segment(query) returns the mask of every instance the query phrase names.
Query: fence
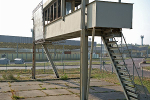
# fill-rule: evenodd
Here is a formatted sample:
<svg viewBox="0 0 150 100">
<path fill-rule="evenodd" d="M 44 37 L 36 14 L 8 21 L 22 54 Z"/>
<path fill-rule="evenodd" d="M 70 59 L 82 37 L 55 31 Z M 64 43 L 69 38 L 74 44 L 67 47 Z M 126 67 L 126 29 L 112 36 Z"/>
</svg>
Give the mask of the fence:
<svg viewBox="0 0 150 100">
<path fill-rule="evenodd" d="M 5 56 L 6 54 L 5 58 L 9 59 L 12 63 L 16 57 L 17 58 L 21 58 L 25 60 L 27 62 L 32 61 L 32 53 L 20 53 L 19 52 L 18 57 L 17 56 L 17 54 L 15 53 L 6 53 Z M 80 58 L 80 54 L 51 54 L 52 58 L 54 61 L 57 60 L 62 60 L 60 59 L 67 60 L 79 60 Z M 47 58 L 45 54 L 43 53 L 37 53 L 36 56 L 36 61 L 47 61 Z M 97 54 L 93 54 L 93 58 L 99 58 L 99 55 Z M 2 56 L 4 54 L 0 54 L 2 58 Z M 87 55 L 90 56 L 90 55 L 91 54 Z"/>
</svg>

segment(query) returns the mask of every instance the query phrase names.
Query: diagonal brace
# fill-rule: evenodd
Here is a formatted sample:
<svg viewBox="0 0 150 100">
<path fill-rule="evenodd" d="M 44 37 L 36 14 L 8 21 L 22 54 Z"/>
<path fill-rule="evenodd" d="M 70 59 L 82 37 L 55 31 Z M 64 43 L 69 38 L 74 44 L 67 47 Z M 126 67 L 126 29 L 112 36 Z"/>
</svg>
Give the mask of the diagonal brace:
<svg viewBox="0 0 150 100">
<path fill-rule="evenodd" d="M 59 78 L 59 75 L 55 66 L 51 57 L 50 53 L 49 53 L 46 45 L 44 44 L 41 45 L 44 47 L 44 50 L 46 54 L 47 58 L 51 64 L 54 72 L 55 72 L 57 78 Z"/>
</svg>

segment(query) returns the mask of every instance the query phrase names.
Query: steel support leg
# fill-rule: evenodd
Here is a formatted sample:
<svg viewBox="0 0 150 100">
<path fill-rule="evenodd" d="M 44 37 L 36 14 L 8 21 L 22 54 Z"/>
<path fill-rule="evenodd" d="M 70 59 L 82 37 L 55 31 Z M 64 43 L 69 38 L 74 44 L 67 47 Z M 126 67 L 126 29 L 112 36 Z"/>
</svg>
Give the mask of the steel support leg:
<svg viewBox="0 0 150 100">
<path fill-rule="evenodd" d="M 81 44 L 81 49 L 80 54 L 81 52 L 80 65 L 80 100 L 86 100 L 87 86 L 88 72 L 88 36 L 85 35 L 86 31 L 87 30 L 82 30 L 83 32 L 81 34 L 81 42 L 80 46 Z"/>
<path fill-rule="evenodd" d="M 86 100 L 88 100 L 89 90 L 90 84 L 90 80 L 92 67 L 92 58 L 93 50 L 94 40 L 95 32 L 95 28 L 93 28 L 92 37 L 91 47 L 90 58 L 90 62 L 89 66 L 90 64 L 89 69 L 88 80 L 87 91 L 87 95 L 85 96 L 87 96 Z"/>
<path fill-rule="evenodd" d="M 36 63 L 35 65 L 36 59 L 36 45 L 33 41 L 33 51 L 32 64 L 32 79 L 35 79 L 36 69 Z"/>
<path fill-rule="evenodd" d="M 42 46 L 44 47 L 44 50 L 46 54 L 47 58 L 51 64 L 55 73 L 57 78 L 59 78 L 59 75 L 55 66 L 51 57 L 51 56 L 48 51 L 47 46 L 43 44 Z"/>
<path fill-rule="evenodd" d="M 81 49 L 80 53 L 81 57 L 80 58 L 80 100 L 86 100 L 87 87 L 88 73 L 88 36 L 86 35 L 87 31 L 85 25 L 85 7 L 87 3 L 88 5 L 89 1 L 90 0 L 81 0 L 81 30 L 82 28 L 81 32 L 80 45 L 81 48 L 80 51 Z"/>
<path fill-rule="evenodd" d="M 100 67 L 100 71 L 102 71 L 102 53 L 103 55 L 102 46 L 102 36 L 101 39 L 101 54 L 100 63 L 101 63 Z"/>
</svg>

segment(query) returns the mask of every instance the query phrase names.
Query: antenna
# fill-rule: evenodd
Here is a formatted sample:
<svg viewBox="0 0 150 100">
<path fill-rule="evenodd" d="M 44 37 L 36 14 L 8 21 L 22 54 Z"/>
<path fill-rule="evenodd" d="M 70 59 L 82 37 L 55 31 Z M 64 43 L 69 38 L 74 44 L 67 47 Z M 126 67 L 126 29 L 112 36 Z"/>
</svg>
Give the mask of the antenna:
<svg viewBox="0 0 150 100">
<path fill-rule="evenodd" d="M 141 44 L 143 47 L 143 41 L 144 35 L 141 35 Z"/>
</svg>

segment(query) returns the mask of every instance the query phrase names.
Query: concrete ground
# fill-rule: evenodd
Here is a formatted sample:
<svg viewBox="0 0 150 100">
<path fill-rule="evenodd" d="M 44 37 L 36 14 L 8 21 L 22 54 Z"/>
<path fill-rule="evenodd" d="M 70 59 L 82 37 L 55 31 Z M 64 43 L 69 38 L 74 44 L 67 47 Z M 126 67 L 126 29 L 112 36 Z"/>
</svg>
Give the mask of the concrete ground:
<svg viewBox="0 0 150 100">
<path fill-rule="evenodd" d="M 80 100 L 80 84 L 79 79 L 73 79 L 69 80 L 60 80 L 42 81 L 36 81 L 18 82 L 11 82 L 13 83 L 5 82 L 1 82 L 0 85 L 0 100 L 12 100 L 12 95 L 16 95 L 18 97 L 22 97 L 25 99 L 17 99 L 20 100 Z M 95 79 L 91 79 L 90 89 L 89 100 L 124 100 L 125 98 L 124 93 L 123 95 L 122 87 L 115 84 L 110 83 Z"/>
</svg>

